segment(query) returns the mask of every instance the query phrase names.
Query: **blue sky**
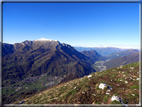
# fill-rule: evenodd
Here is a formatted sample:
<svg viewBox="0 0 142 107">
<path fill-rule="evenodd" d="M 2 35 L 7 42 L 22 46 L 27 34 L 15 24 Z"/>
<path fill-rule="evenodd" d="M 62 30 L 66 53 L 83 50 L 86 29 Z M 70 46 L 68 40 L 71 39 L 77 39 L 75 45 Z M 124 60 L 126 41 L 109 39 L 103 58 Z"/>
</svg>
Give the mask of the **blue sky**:
<svg viewBox="0 0 142 107">
<path fill-rule="evenodd" d="M 120 46 L 122 47 L 127 46 L 138 47 L 140 43 L 139 26 L 139 3 L 3 3 L 3 43 L 9 43 L 13 44 L 18 42 L 18 43 L 22 42 L 26 40 L 36 40 L 42 38 L 57 40 L 61 42 L 61 43 L 65 43 L 69 44 L 73 46 L 85 46 L 89 47 L 98 46 Z"/>
</svg>

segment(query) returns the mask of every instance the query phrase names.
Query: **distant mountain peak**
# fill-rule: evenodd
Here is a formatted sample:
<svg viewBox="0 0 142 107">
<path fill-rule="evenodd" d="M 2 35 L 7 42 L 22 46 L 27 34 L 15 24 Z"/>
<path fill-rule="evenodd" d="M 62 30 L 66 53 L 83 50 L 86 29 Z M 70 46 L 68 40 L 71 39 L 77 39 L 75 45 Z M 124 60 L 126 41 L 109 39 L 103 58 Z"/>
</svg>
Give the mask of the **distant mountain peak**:
<svg viewBox="0 0 142 107">
<path fill-rule="evenodd" d="M 54 40 L 42 38 L 34 41 L 57 41 L 59 40 Z"/>
</svg>

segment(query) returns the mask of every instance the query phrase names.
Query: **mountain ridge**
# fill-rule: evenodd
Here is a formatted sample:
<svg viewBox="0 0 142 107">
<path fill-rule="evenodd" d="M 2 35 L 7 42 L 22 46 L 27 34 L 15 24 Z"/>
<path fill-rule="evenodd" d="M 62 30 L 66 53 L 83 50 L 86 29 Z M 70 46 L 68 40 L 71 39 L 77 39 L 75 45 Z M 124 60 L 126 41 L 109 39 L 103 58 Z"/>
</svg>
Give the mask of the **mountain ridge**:
<svg viewBox="0 0 142 107">
<path fill-rule="evenodd" d="M 62 44 L 58 41 L 43 41 L 45 42 L 39 41 L 27 41 L 27 40 L 21 43 L 15 43 L 14 45 L 8 44 L 2 44 L 3 48 L 5 49 L 3 52 L 3 65 L 2 63 L 3 68 L 3 72 L 2 76 L 3 82 L 3 89 L 8 92 L 4 94 L 3 95 L 3 99 L 4 103 L 10 103 L 21 97 L 19 97 L 15 95 L 23 96 L 22 93 L 26 94 L 36 92 L 57 84 L 64 81 L 68 81 L 77 78 L 82 77 L 96 71 L 95 69 L 91 67 L 91 63 L 94 63 L 94 60 L 93 60 L 81 53 L 77 51 L 71 46 L 67 44 L 63 43 Z M 29 89 L 27 90 L 22 89 L 17 87 L 22 87 L 27 85 Z M 74 75 L 69 77 L 71 78 L 69 80 L 67 77 L 67 75 Z M 41 78 L 42 81 L 41 81 L 36 78 Z M 11 87 L 8 90 L 7 87 Z"/>
<path fill-rule="evenodd" d="M 108 61 L 103 64 L 108 67 L 107 68 L 107 69 L 110 68 L 116 67 L 122 65 L 130 64 L 131 63 L 138 62 L 139 60 L 139 52 L 135 52 L 130 54 L 129 54 L 125 56 L 115 58 Z"/>
<path fill-rule="evenodd" d="M 87 51 L 94 50 L 98 53 L 103 56 L 106 56 L 113 53 L 120 52 L 128 49 L 124 49 L 113 47 L 100 47 L 102 48 L 98 47 L 76 47 L 74 48 L 80 52 L 85 51 Z"/>
</svg>

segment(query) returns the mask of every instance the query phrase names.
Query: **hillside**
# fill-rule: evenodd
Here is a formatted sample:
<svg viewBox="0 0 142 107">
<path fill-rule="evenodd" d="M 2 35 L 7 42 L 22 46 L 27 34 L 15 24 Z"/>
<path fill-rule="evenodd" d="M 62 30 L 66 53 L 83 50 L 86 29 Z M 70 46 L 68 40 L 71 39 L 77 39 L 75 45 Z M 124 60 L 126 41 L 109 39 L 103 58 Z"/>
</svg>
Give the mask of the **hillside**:
<svg viewBox="0 0 142 107">
<path fill-rule="evenodd" d="M 95 60 L 93 61 L 106 60 L 106 58 L 99 54 L 94 50 L 90 50 L 92 51 L 82 51 L 81 53 L 89 57 L 89 58 Z"/>
<path fill-rule="evenodd" d="M 66 80 L 67 76 L 69 75 L 73 75 L 69 80 L 87 75 L 96 71 L 90 65 L 95 62 L 93 60 L 81 53 L 77 51 L 71 46 L 67 44 L 54 40 L 50 40 L 43 39 L 39 40 L 29 41 L 27 40 L 21 43 L 15 43 L 14 45 L 10 44 L 3 44 L 3 50 L 4 48 L 3 55 L 3 72 L 2 76 L 3 82 L 2 87 L 3 85 L 3 102 L 6 103 L 10 103 L 23 96 L 23 97 L 28 94 L 28 95 L 32 95 L 32 94 L 40 91 L 50 87 L 53 85 L 60 83 L 63 80 L 67 81 Z"/>
<path fill-rule="evenodd" d="M 104 57 L 108 59 L 108 60 L 113 59 L 119 57 L 126 56 L 130 54 L 133 54 L 139 52 L 138 50 L 133 49 L 129 49 L 124 51 L 114 53 L 106 56 Z"/>
<path fill-rule="evenodd" d="M 130 104 L 139 104 L 139 62 L 135 62 L 137 63 L 133 63 L 115 68 L 109 69 L 102 72 L 97 72 L 84 77 L 73 80 L 72 81 L 60 84 L 44 91 L 34 95 L 32 97 L 14 102 L 14 104 L 18 104 L 18 102 L 24 101 L 24 104 L 121 104 L 122 107 L 122 104 L 126 106 Z"/>
<path fill-rule="evenodd" d="M 104 66 L 108 67 L 107 68 L 107 69 L 110 68 L 117 67 L 121 65 L 125 65 L 131 63 L 140 61 L 139 60 L 139 52 L 135 52 L 132 54 L 128 54 L 130 55 L 120 57 L 110 60 L 105 63 L 104 62 Z"/>
<path fill-rule="evenodd" d="M 11 50 L 15 50 L 12 54 L 10 50 L 10 52 L 9 54 L 4 52 L 5 53 L 3 59 L 3 79 L 16 79 L 16 78 L 20 80 L 26 77 L 35 76 L 36 76 L 47 73 L 47 75 L 53 75 L 57 76 L 61 74 L 61 75 L 71 73 L 76 74 L 77 77 L 80 77 L 85 75 L 87 73 L 85 72 L 87 69 L 88 73 L 88 74 L 95 71 L 89 67 L 90 63 L 94 61 L 82 54 L 77 51 L 72 47 L 71 46 L 66 44 L 62 44 L 57 41 L 47 41 L 43 42 L 37 41 L 26 41 L 22 43 L 17 43 L 13 45 L 8 46 L 8 50 L 10 46 L 15 48 Z M 5 44 L 3 48 L 6 49 Z"/>
</svg>

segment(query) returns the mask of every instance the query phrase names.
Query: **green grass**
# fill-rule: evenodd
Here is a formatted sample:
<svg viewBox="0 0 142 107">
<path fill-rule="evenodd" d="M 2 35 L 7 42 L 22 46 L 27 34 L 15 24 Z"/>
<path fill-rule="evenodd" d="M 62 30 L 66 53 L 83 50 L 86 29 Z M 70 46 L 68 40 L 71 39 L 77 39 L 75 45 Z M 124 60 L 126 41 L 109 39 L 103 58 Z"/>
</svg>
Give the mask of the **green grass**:
<svg viewBox="0 0 142 107">
<path fill-rule="evenodd" d="M 112 104 L 121 104 L 121 103 L 115 100 L 110 103 Z"/>
<path fill-rule="evenodd" d="M 139 89 L 139 86 L 138 85 L 134 85 L 129 87 L 132 89 Z"/>
</svg>

